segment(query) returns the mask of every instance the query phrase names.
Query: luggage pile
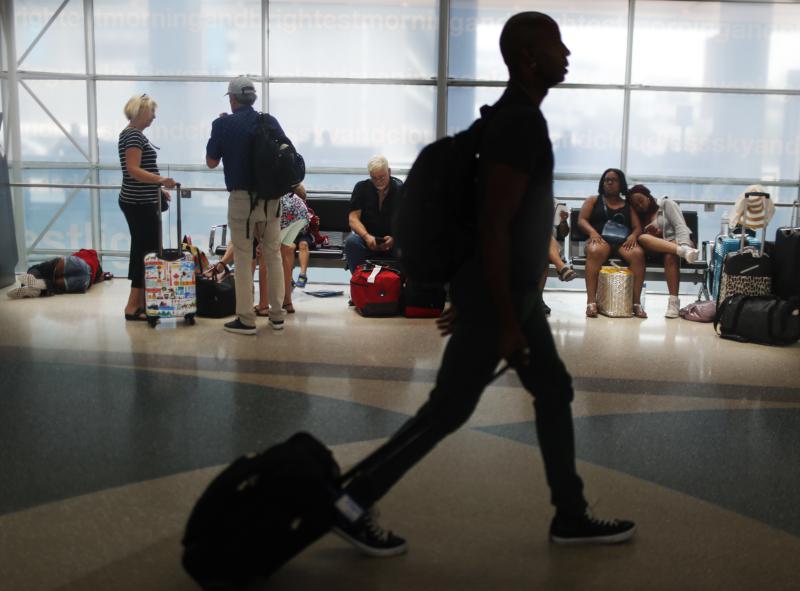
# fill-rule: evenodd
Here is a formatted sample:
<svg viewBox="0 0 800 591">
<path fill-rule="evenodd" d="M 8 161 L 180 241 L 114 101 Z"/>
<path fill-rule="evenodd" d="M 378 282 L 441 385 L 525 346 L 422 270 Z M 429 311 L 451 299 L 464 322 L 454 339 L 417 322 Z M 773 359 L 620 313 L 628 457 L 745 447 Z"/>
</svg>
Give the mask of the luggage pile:
<svg viewBox="0 0 800 591">
<path fill-rule="evenodd" d="M 799 202 L 794 205 L 791 226 L 778 228 L 772 255 L 765 253 L 766 234 L 769 216 L 759 216 L 756 221 L 748 216 L 748 211 L 767 211 L 765 204 L 770 198 L 768 193 L 752 191 L 745 194 L 746 205 L 742 219 L 742 234 L 740 238 L 721 236 L 717 238 L 714 255 L 714 289 L 717 300 L 717 310 L 713 325 L 721 337 L 742 342 L 751 342 L 772 345 L 790 345 L 800 340 L 800 224 L 798 218 Z M 762 241 L 746 237 L 746 228 L 762 229 Z"/>
</svg>

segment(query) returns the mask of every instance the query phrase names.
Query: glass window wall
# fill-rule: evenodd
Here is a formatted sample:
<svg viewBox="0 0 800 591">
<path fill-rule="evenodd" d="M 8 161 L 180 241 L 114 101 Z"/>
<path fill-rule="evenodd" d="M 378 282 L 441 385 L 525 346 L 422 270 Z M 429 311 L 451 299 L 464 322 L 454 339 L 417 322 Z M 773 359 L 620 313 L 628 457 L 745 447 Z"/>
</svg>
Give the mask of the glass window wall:
<svg viewBox="0 0 800 591">
<path fill-rule="evenodd" d="M 345 2 L 298 2 L 294 0 L 269 1 L 269 67 L 271 76 L 331 77 L 412 78 L 435 79 L 437 68 L 438 4 L 435 0 L 419 0 L 407 2 L 364 0 Z"/>
<path fill-rule="evenodd" d="M 158 0 L 104 0 L 94 2 L 94 29 L 96 49 L 96 65 L 98 74 L 141 76 L 158 75 L 170 76 L 205 75 L 235 76 L 241 74 L 262 75 L 261 17 L 262 5 L 261 0 L 172 0 L 165 2 Z"/>
<path fill-rule="evenodd" d="M 438 96 L 440 7 L 438 0 L 318 0 L 311 2 L 288 0 L 144 0 L 15 0 L 13 26 L 18 66 L 9 64 L 1 44 L 3 113 L 18 95 L 19 120 L 5 123 L 4 146 L 20 158 L 14 181 L 44 183 L 119 183 L 117 136 L 127 122 L 121 110 L 129 97 L 147 92 L 158 101 L 157 118 L 145 133 L 158 148 L 159 167 L 188 186 L 215 188 L 219 191 L 196 191 L 185 207 L 184 227 L 205 244 L 210 226 L 225 221 L 226 201 L 222 171 L 205 169 L 205 147 L 213 118 L 229 110 L 226 88 L 228 78 L 244 73 L 258 78 L 259 107 L 276 115 L 307 161 L 309 192 L 339 191 L 345 200 L 354 183 L 366 177 L 365 162 L 374 154 L 386 154 L 396 175 L 402 178 L 422 147 L 436 137 L 438 102 L 443 100 L 447 134 L 468 127 L 482 105 L 496 101 L 508 74 L 499 52 L 499 33 L 508 16 L 527 7 L 513 0 L 448 0 L 446 96 Z M 800 179 L 800 3 L 629 0 L 542 0 L 535 8 L 552 16 L 561 26 L 564 43 L 572 50 L 568 79 L 542 102 L 555 152 L 555 193 L 572 206 L 596 191 L 596 177 L 607 167 L 623 167 L 631 181 L 647 182 L 657 193 L 690 200 L 734 200 L 750 182 L 761 181 L 781 204 L 797 199 Z M 101 240 L 95 247 L 124 254 L 129 245 L 127 227 L 117 205 L 117 190 L 19 189 L 25 209 L 25 243 L 41 250 L 92 246 L 91 223 L 98 223 Z M 713 235 L 725 206 L 701 213 L 701 235 Z M 94 54 L 87 56 L 84 6 L 90 11 Z M 773 225 L 788 222 L 789 209 L 779 209 Z M 17 88 L 8 87 L 9 70 L 16 70 Z M 100 217 L 92 220 L 94 198 L 99 198 Z"/>
</svg>

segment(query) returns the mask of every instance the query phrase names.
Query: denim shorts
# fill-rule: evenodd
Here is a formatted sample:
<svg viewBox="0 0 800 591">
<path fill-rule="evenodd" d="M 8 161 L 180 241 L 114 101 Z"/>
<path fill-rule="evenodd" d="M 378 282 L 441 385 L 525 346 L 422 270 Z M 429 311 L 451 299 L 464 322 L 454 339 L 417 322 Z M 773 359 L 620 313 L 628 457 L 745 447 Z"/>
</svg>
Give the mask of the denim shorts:
<svg viewBox="0 0 800 591">
<path fill-rule="evenodd" d="M 76 256 L 65 256 L 64 271 L 65 291 L 69 293 L 81 293 L 86 291 L 90 287 L 91 269 L 87 262 Z"/>
</svg>

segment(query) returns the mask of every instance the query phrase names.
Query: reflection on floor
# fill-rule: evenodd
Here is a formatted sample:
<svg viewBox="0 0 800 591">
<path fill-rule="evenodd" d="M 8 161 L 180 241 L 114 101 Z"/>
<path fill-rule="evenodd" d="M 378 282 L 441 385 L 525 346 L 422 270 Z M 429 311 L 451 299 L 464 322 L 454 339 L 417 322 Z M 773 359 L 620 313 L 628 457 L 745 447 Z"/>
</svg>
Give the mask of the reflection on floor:
<svg viewBox="0 0 800 591">
<path fill-rule="evenodd" d="M 545 539 L 551 513 L 534 431 L 529 398 L 513 375 L 490 387 L 469 424 L 444 442 L 382 501 L 382 521 L 409 539 L 412 551 L 399 559 L 364 559 L 338 539 L 329 535 L 282 569 L 264 589 L 445 589 L 797 589 L 800 579 L 800 468 L 800 346 L 775 348 L 722 341 L 709 325 L 663 319 L 666 297 L 648 294 L 649 319 L 585 319 L 583 293 L 547 291 L 552 330 L 576 384 L 575 417 L 578 460 L 589 500 L 599 515 L 633 518 L 640 526 L 635 542 L 617 547 L 556 549 Z M 12 590 L 195 589 L 179 565 L 181 531 L 194 500 L 220 468 L 241 453 L 266 447 L 303 428 L 330 443 L 342 465 L 352 464 L 390 434 L 423 402 L 433 381 L 443 345 L 430 320 L 364 319 L 348 308 L 346 295 L 322 300 L 296 290 L 295 308 L 282 334 L 271 331 L 264 322 L 255 338 L 222 332 L 223 320 L 199 319 L 195 327 L 165 322 L 156 329 L 122 318 L 128 282 L 118 278 L 85 294 L 13 301 L 0 292 L 2 394 L 0 398 L 0 588 Z"/>
</svg>

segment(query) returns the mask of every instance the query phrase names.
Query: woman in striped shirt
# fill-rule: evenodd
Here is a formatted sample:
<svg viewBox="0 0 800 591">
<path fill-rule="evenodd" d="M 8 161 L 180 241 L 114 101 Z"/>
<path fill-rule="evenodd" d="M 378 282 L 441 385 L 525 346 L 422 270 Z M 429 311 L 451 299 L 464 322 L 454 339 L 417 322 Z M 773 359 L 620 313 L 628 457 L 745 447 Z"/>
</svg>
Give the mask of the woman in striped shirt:
<svg viewBox="0 0 800 591">
<path fill-rule="evenodd" d="M 155 120 L 156 102 L 147 95 L 131 97 L 123 109 L 129 123 L 119 135 L 118 148 L 123 178 L 119 204 L 128 224 L 131 236 L 128 277 L 131 281 L 131 290 L 124 311 L 126 320 L 146 320 L 144 282 L 144 255 L 158 249 L 160 214 L 158 207 L 160 190 L 164 200 L 169 201 L 169 194 L 160 187 L 174 188 L 175 179 L 161 176 L 157 165 L 155 148 L 142 132 Z"/>
</svg>

